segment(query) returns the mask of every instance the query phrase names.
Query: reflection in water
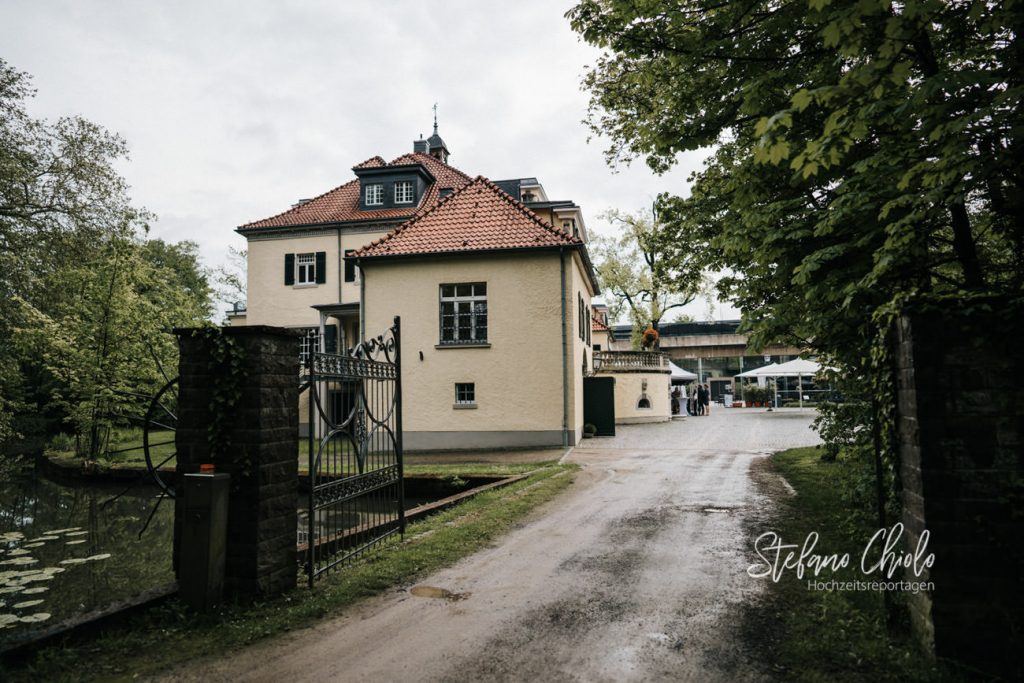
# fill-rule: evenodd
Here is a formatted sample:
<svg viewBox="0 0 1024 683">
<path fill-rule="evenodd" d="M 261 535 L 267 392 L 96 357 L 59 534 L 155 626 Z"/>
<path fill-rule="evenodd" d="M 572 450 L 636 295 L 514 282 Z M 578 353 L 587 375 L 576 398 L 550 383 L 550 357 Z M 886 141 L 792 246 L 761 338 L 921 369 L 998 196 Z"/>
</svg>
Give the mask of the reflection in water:
<svg viewBox="0 0 1024 683">
<path fill-rule="evenodd" d="M 103 504 L 121 491 L 120 487 L 101 485 L 63 485 L 29 474 L 0 482 L 0 642 L 20 641 L 56 622 L 121 601 L 172 581 L 171 550 L 173 531 L 173 503 L 165 500 L 140 541 L 138 534 L 156 502 L 156 489 L 139 487 L 109 504 Z"/>
</svg>

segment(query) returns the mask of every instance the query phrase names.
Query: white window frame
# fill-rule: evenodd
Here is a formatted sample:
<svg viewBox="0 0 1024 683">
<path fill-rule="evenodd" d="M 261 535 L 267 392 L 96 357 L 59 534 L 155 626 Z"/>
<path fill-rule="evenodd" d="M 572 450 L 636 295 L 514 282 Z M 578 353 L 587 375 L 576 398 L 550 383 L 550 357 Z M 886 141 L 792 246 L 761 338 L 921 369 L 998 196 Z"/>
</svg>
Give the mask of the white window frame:
<svg viewBox="0 0 1024 683">
<path fill-rule="evenodd" d="M 374 183 L 372 184 L 367 184 L 364 188 L 364 202 L 366 206 L 382 206 L 384 203 L 384 187 L 383 183 Z"/>
<path fill-rule="evenodd" d="M 487 335 L 489 324 L 487 301 L 487 283 L 482 282 L 474 283 L 448 283 L 440 285 L 439 292 L 440 346 L 488 344 Z M 445 309 L 447 303 L 452 308 L 452 338 L 445 339 Z M 460 320 L 463 316 L 469 318 L 469 337 L 465 339 L 460 337 Z M 459 288 L 470 287 L 470 294 L 459 294 Z M 451 295 L 445 295 L 445 288 L 453 288 Z M 478 323 L 478 317 L 485 319 L 482 323 Z"/>
<path fill-rule="evenodd" d="M 475 386 L 475 382 L 457 382 L 455 385 L 455 405 L 463 406 L 476 405 Z"/>
<path fill-rule="evenodd" d="M 415 187 L 413 181 L 396 181 L 394 184 L 394 204 L 410 204 L 414 202 L 415 196 Z M 400 195 L 400 187 L 403 191 Z"/>
<path fill-rule="evenodd" d="M 315 252 L 307 253 L 296 254 L 295 261 L 295 281 L 296 285 L 316 285 L 316 256 Z"/>
</svg>

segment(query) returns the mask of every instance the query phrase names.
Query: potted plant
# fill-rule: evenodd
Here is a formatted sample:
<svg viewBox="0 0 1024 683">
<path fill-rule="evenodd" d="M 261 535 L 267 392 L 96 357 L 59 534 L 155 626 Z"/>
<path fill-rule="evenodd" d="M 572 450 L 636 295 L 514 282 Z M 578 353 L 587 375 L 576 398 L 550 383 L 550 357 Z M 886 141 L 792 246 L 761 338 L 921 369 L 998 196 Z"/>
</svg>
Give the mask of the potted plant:
<svg viewBox="0 0 1024 683">
<path fill-rule="evenodd" d="M 659 337 L 658 332 L 652 326 L 648 326 L 642 333 L 641 338 L 641 345 L 644 350 L 650 350 L 654 349 Z"/>
<path fill-rule="evenodd" d="M 591 438 L 596 436 L 597 430 L 596 426 L 591 423 L 585 423 L 583 430 L 583 434 L 584 438 Z"/>
</svg>

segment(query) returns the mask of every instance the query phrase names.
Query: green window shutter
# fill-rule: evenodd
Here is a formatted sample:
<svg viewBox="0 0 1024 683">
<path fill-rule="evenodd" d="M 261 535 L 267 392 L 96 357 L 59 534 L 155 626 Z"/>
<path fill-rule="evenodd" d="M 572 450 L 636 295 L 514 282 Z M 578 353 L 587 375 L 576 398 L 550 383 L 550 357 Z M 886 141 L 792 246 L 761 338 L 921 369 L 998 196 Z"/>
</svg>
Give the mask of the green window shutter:
<svg viewBox="0 0 1024 683">
<path fill-rule="evenodd" d="M 315 280 L 317 284 L 324 284 L 326 281 L 326 252 L 316 252 L 315 257 L 315 267 L 316 271 L 315 276 Z"/>
<path fill-rule="evenodd" d="M 344 278 L 344 282 L 354 282 L 355 280 L 356 266 L 355 261 L 351 258 L 351 254 L 356 250 L 346 250 L 345 255 Z"/>
<path fill-rule="evenodd" d="M 337 354 L 337 327 L 333 325 L 327 325 L 324 329 L 324 337 L 325 353 L 333 354 Z"/>
<path fill-rule="evenodd" d="M 284 283 L 286 286 L 290 285 L 294 285 L 295 279 L 295 254 L 291 253 L 289 254 L 285 254 L 285 262 L 284 266 L 285 270 L 284 277 Z"/>
</svg>

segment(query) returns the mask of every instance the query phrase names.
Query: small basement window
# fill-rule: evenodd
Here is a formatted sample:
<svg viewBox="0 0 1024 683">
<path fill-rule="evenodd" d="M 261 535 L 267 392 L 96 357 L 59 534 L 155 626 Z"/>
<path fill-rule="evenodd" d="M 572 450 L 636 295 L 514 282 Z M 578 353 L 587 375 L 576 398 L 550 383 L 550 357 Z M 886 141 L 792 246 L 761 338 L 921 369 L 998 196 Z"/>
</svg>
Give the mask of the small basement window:
<svg viewBox="0 0 1024 683">
<path fill-rule="evenodd" d="M 455 403 L 457 406 L 470 405 L 475 405 L 475 383 L 455 383 Z"/>
<path fill-rule="evenodd" d="M 648 397 L 644 394 L 639 400 L 637 404 L 637 409 L 651 409 L 651 403 Z"/>
</svg>

